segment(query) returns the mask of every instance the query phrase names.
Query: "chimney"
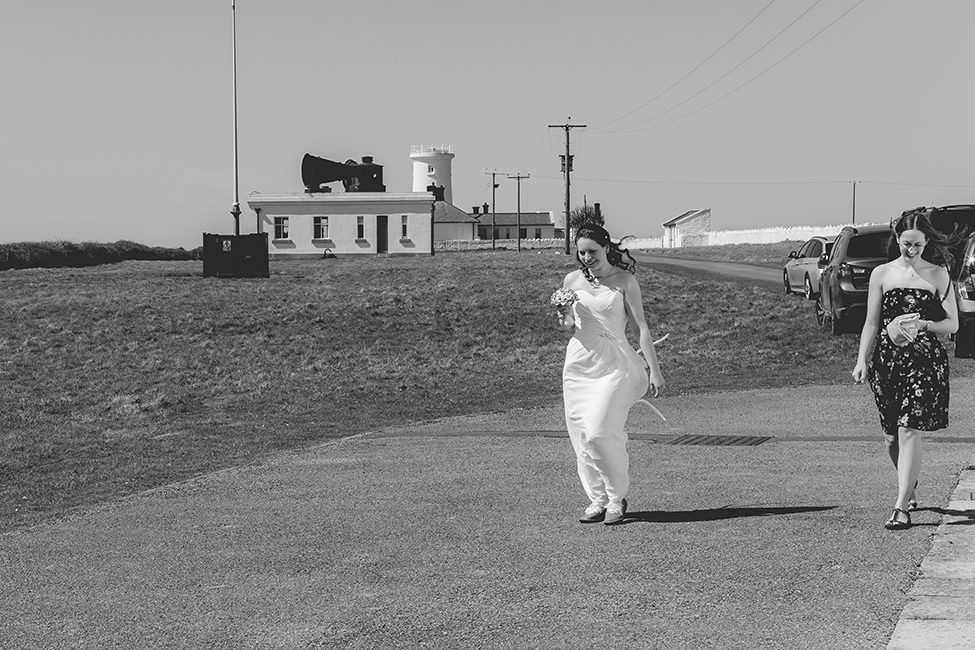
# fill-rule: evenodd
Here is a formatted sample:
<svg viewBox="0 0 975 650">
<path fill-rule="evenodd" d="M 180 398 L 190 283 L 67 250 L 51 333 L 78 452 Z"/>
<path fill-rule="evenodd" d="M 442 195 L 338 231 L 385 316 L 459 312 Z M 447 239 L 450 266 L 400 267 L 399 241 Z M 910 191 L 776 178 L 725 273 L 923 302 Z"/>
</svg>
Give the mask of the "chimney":
<svg viewBox="0 0 975 650">
<path fill-rule="evenodd" d="M 444 201 L 444 187 L 431 184 L 432 185 L 427 186 L 427 191 L 434 193 L 434 201 Z"/>
<path fill-rule="evenodd" d="M 478 215 L 480 210 L 480 206 L 474 206 L 473 209 L 473 215 Z"/>
<path fill-rule="evenodd" d="M 486 201 L 483 205 L 483 210 L 484 214 L 488 214 L 489 210 L 489 205 Z"/>
<path fill-rule="evenodd" d="M 373 157 L 371 156 L 362 156 L 362 162 L 366 164 L 371 164 L 373 161 Z"/>
<path fill-rule="evenodd" d="M 597 221 L 597 222 L 601 219 L 600 203 L 596 202 L 598 203 L 594 203 L 594 214 Z"/>
</svg>

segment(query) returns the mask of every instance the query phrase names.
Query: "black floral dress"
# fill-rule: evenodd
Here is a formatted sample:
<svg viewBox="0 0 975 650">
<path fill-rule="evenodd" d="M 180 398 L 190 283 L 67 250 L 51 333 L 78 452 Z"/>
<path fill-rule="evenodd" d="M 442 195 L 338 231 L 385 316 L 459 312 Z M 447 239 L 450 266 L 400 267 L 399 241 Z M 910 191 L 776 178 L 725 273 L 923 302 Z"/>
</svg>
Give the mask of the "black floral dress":
<svg viewBox="0 0 975 650">
<path fill-rule="evenodd" d="M 933 431 L 948 427 L 949 374 L 947 353 L 937 336 L 929 332 L 920 332 L 912 343 L 901 347 L 892 342 L 885 328 L 893 318 L 906 313 L 919 313 L 921 319 L 930 320 L 942 310 L 940 299 L 926 289 L 914 287 L 896 287 L 885 292 L 882 301 L 881 328 L 868 371 L 868 380 L 873 390 L 879 411 L 882 428 L 886 434 L 897 436 L 899 426 L 924 431 Z"/>
</svg>

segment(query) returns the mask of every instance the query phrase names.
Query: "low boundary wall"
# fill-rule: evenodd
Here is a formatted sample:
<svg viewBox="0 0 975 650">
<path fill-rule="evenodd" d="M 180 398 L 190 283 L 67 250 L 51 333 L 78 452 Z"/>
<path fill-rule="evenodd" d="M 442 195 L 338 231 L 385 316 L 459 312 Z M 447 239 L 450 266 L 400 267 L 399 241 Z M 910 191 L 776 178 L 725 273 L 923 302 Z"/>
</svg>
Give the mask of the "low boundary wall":
<svg viewBox="0 0 975 650">
<path fill-rule="evenodd" d="M 803 226 L 717 231 L 695 234 L 695 241 L 702 240 L 706 234 L 708 246 L 714 246 L 732 244 L 754 244 L 775 243 L 785 241 L 804 241 L 816 236 L 834 238 L 849 223 L 829 226 Z M 492 248 L 492 240 L 450 240 L 434 242 L 434 251 L 439 252 L 501 249 L 515 250 L 519 247 L 516 239 L 496 239 Z M 664 249 L 664 237 L 636 238 L 631 237 L 624 239 L 623 248 L 638 250 Z M 561 238 L 547 239 L 521 239 L 521 249 L 564 249 L 565 240 Z M 887 224 L 863 223 L 856 226 L 881 225 Z"/>
</svg>

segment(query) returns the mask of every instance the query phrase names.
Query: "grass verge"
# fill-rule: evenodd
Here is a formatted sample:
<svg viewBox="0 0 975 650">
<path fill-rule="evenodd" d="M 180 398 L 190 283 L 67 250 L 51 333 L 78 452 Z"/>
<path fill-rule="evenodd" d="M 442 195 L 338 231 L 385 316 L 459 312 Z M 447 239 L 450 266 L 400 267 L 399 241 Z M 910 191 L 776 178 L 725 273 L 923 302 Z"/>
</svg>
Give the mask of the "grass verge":
<svg viewBox="0 0 975 650">
<path fill-rule="evenodd" d="M 72 508 L 119 497 L 214 470 L 247 463 L 275 452 L 392 425 L 457 415 L 557 404 L 561 399 L 560 373 L 567 336 L 559 332 L 547 298 L 573 263 L 555 251 L 500 251 L 409 257 L 274 262 L 270 279 L 236 280 L 204 278 L 200 261 L 131 262 L 87 268 L 11 270 L 0 274 L 0 530 L 27 525 Z M 672 334 L 659 353 L 670 393 L 848 381 L 858 342 L 854 336 L 831 337 L 817 330 L 810 303 L 781 293 L 777 284 L 742 283 L 691 270 L 641 268 L 637 271 L 653 333 Z"/>
</svg>

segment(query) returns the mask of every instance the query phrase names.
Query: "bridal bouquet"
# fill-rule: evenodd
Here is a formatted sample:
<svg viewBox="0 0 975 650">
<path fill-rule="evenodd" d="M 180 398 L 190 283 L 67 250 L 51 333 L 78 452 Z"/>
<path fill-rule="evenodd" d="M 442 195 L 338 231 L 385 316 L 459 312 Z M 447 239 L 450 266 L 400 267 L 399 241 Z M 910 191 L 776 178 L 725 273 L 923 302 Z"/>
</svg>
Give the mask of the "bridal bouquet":
<svg viewBox="0 0 975 650">
<path fill-rule="evenodd" d="M 578 297 L 575 291 L 570 289 L 558 288 L 552 295 L 550 301 L 552 305 L 560 309 L 563 309 L 572 305 L 572 303 L 576 301 Z"/>
</svg>

